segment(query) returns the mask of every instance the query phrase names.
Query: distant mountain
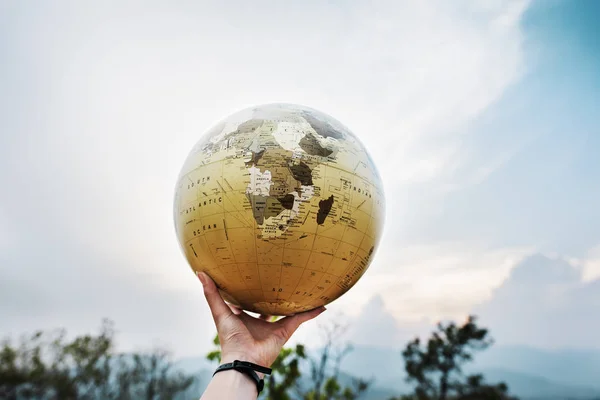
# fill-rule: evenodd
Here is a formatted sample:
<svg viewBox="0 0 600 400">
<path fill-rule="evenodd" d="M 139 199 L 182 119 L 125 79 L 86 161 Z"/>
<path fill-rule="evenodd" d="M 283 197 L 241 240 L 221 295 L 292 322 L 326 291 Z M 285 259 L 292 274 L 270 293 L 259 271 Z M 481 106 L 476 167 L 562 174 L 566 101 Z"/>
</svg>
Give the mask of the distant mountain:
<svg viewBox="0 0 600 400">
<path fill-rule="evenodd" d="M 480 353 L 475 359 L 474 365 L 479 368 L 505 368 L 515 371 L 532 374 L 543 377 L 549 380 L 570 385 L 578 385 L 594 387 L 600 390 L 600 350 L 572 350 L 568 349 L 554 350 L 543 350 L 525 346 L 494 346 Z"/>
<path fill-rule="evenodd" d="M 175 398 L 174 400 L 187 400 L 200 398 L 212 376 L 214 370 L 200 369 L 202 370 L 190 371 L 192 370 L 185 371 L 196 378 L 194 384 L 186 391 Z M 366 393 L 364 393 L 360 400 L 386 400 L 398 394 L 396 390 L 380 387 L 376 385 L 369 388 Z M 353 377 L 341 371 L 339 378 L 340 383 L 343 385 L 351 385 Z M 301 385 L 307 387 L 310 383 L 309 378 L 304 376 L 302 379 Z M 186 359 L 186 369 L 192 366 L 193 359 Z M 295 398 L 295 400 L 300 400 L 299 398 Z"/>
<path fill-rule="evenodd" d="M 399 396 L 399 391 L 393 388 L 389 388 L 378 385 L 374 382 L 360 398 L 360 400 L 387 400 L 395 396 Z M 339 376 L 339 381 L 342 386 L 351 386 L 352 384 L 353 376 L 347 373 L 341 372 Z"/>
<path fill-rule="evenodd" d="M 517 395 L 522 399 L 529 400 L 565 400 L 569 399 L 576 400 L 591 400 L 600 397 L 600 391 L 593 388 L 582 386 L 560 384 L 539 376 L 498 368 L 496 369 L 485 369 L 477 370 L 476 372 L 483 374 L 488 382 L 492 383 L 499 382 L 504 382 L 508 384 L 511 393 Z"/>
<path fill-rule="evenodd" d="M 465 368 L 465 373 L 483 373 L 487 382 L 492 383 L 503 381 L 507 383 L 512 393 L 524 399 L 590 399 L 600 395 L 600 351 L 575 351 L 567 350 L 555 351 L 543 350 L 527 347 L 508 347 L 496 346 L 477 354 L 474 362 Z M 374 377 L 376 385 L 391 388 L 400 393 L 407 393 L 411 388 L 405 381 L 404 367 L 401 350 L 377 347 L 356 346 L 346 359 L 341 369 L 354 376 Z"/>
<path fill-rule="evenodd" d="M 211 362 L 204 357 L 188 357 L 177 360 L 174 364 L 174 368 L 178 369 L 187 374 L 194 374 L 201 370 L 213 371 L 217 367 L 216 363 Z"/>
<path fill-rule="evenodd" d="M 347 355 L 341 367 L 342 370 L 351 375 L 373 380 L 375 385 L 394 389 L 398 393 L 405 393 L 411 391 L 411 386 L 405 381 L 404 362 L 401 354 L 401 350 L 388 348 L 364 346 L 354 346 L 353 350 Z"/>
<path fill-rule="evenodd" d="M 543 350 L 527 347 L 508 347 L 497 346 L 482 352 L 475 357 L 476 361 L 464 369 L 466 373 L 482 373 L 488 383 L 496 383 L 502 381 L 508 384 L 511 392 L 524 400 L 589 400 L 600 399 L 600 351 L 594 350 L 586 351 L 564 350 L 557 351 Z M 392 396 L 410 392 L 412 387 L 405 381 L 404 365 L 400 349 L 362 346 L 355 346 L 345 359 L 342 367 L 343 373 L 340 377 L 340 382 L 349 384 L 353 376 L 374 380 L 363 400 L 386 400 Z M 215 365 L 210 363 L 203 358 L 187 358 L 179 361 L 175 366 L 199 378 L 200 383 L 194 389 L 201 393 L 211 376 Z"/>
</svg>

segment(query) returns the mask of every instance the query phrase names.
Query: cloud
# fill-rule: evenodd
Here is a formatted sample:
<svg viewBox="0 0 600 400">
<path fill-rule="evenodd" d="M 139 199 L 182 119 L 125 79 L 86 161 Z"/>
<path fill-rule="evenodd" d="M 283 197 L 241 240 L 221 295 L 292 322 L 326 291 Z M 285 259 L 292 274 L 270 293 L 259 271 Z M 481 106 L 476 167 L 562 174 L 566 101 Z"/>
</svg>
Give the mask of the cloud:
<svg viewBox="0 0 600 400">
<path fill-rule="evenodd" d="M 0 209 L 0 253 L 9 250 L 12 246 L 15 241 L 15 239 L 11 233 L 11 230 L 8 225 L 7 218 L 3 216 Z"/>
<path fill-rule="evenodd" d="M 475 264 L 461 262 L 454 279 L 446 271 L 458 265 L 449 261 L 446 265 L 438 259 L 438 279 L 446 285 L 436 286 L 433 274 L 424 284 L 430 285 L 431 289 L 418 286 L 412 288 L 408 283 L 401 286 L 389 282 L 390 276 L 378 281 L 381 291 L 356 308 L 354 313 L 345 317 L 349 327 L 344 338 L 358 345 L 394 348 L 415 336 L 426 337 L 439 320 L 449 320 L 461 321 L 469 314 L 477 314 L 482 325 L 490 328 L 492 336 L 499 345 L 526 345 L 544 348 L 598 348 L 597 333 L 600 328 L 600 320 L 597 316 L 597 311 L 600 306 L 600 279 L 583 280 L 588 263 L 555 255 L 550 256 L 537 253 L 518 252 L 506 259 L 507 264 L 497 270 L 505 278 L 490 279 L 489 287 L 476 271 Z M 483 296 L 479 299 L 472 299 L 472 292 L 480 292 Z M 438 291 L 437 297 L 431 295 L 431 291 Z M 404 310 L 414 310 L 414 315 Z M 497 252 L 506 256 L 510 253 Z"/>
<path fill-rule="evenodd" d="M 574 259 L 570 262 L 575 265 L 580 265 L 582 269 L 583 281 L 591 281 L 600 278 L 600 245 L 598 245 L 589 250 L 584 260 L 580 260 Z"/>
<path fill-rule="evenodd" d="M 114 321 L 118 332 L 117 343 L 120 349 L 127 350 L 146 348 L 155 344 L 164 345 L 180 354 L 201 354 L 206 344 L 210 343 L 215 330 L 199 284 L 191 272 L 187 271 L 188 284 L 174 289 L 160 281 L 165 278 L 151 272 L 141 273 L 119 258 L 110 259 L 101 254 L 93 254 L 84 249 L 70 247 L 71 243 L 49 240 L 41 241 L 33 248 L 21 248 L 12 253 L 3 253 L 0 257 L 0 310 L 4 322 L 0 328 L 0 337 L 43 329 L 67 328 L 69 334 L 96 332 L 103 317 Z"/>
<path fill-rule="evenodd" d="M 480 242 L 443 242 L 424 245 L 399 246 L 383 248 L 376 254 L 374 263 L 353 289 L 331 306 L 344 310 L 355 317 L 370 300 L 375 292 L 385 304 L 385 308 L 401 323 L 410 323 L 425 319 L 429 322 L 435 322 L 442 318 L 461 318 L 475 305 L 488 298 L 495 287 L 509 275 L 511 268 L 533 251 L 532 247 L 491 248 Z"/>
<path fill-rule="evenodd" d="M 506 280 L 493 293 L 490 299 L 475 308 L 474 312 L 482 316 L 482 323 L 490 327 L 494 337 L 502 344 L 534 344 L 541 347 L 597 347 L 597 333 L 600 328 L 597 310 L 600 305 L 600 280 L 582 281 L 582 269 L 559 257 L 550 258 L 541 254 L 534 254 L 515 266 Z"/>
<path fill-rule="evenodd" d="M 362 304 L 354 304 L 350 306 L 342 306 L 337 302 L 329 305 L 327 311 L 318 318 L 315 322 L 303 325 L 293 336 L 289 343 L 301 343 L 314 348 L 321 346 L 327 338 L 328 333 L 335 332 L 335 337 L 338 346 L 343 347 L 347 344 L 371 348 L 376 347 L 387 349 L 403 346 L 407 341 L 417 336 L 421 336 L 430 332 L 433 326 L 432 322 L 426 318 L 407 320 L 393 314 L 380 293 L 375 293 Z"/>
<path fill-rule="evenodd" d="M 416 336 L 421 334 L 429 329 L 431 324 L 425 320 L 415 321 L 406 321 L 399 323 L 392 313 L 387 310 L 381 295 L 375 294 L 363 307 L 359 315 L 350 319 L 349 328 L 344 339 L 356 345 L 371 346 L 391 348 L 395 348 Z"/>
<path fill-rule="evenodd" d="M 527 2 L 462 2 L 456 10 L 444 2 L 390 3 L 260 3 L 203 3 L 139 8 L 77 3 L 55 7 L 13 7 L 0 45 L 10 63 L 2 66 L 1 81 L 9 89 L 0 94 L 0 170 L 0 215 L 2 303 L 10 331 L 62 325 L 75 330 L 91 329 L 102 316 L 114 317 L 126 343 L 140 344 L 162 336 L 180 353 L 200 351 L 213 329 L 195 281 L 179 251 L 173 231 L 171 206 L 175 179 L 186 154 L 199 137 L 215 121 L 246 105 L 276 101 L 293 101 L 324 110 L 345 123 L 362 138 L 379 165 L 390 201 L 387 235 L 373 268 L 361 283 L 339 302 L 341 308 L 349 304 L 355 313 L 377 292 L 391 313 L 418 319 L 421 314 L 455 313 L 483 295 L 485 290 L 467 293 L 464 300 L 448 301 L 451 288 L 470 289 L 469 278 L 475 276 L 489 287 L 503 272 L 504 255 L 494 253 L 489 261 L 480 249 L 450 251 L 435 245 L 410 250 L 403 228 L 419 209 L 438 214 L 444 210 L 429 210 L 419 187 L 412 186 L 457 170 L 462 163 L 461 129 L 500 98 L 521 77 L 524 61 L 519 21 Z M 452 271 L 466 259 L 472 273 Z"/>
</svg>

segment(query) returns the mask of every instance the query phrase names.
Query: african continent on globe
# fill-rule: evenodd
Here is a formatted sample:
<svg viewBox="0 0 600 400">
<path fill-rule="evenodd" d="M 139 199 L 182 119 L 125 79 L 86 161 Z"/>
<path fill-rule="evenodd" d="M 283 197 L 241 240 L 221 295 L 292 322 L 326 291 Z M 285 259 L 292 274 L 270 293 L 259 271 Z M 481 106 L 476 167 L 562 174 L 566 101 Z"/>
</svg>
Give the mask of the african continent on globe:
<svg viewBox="0 0 600 400">
<path fill-rule="evenodd" d="M 225 300 L 251 312 L 272 315 L 289 315 L 328 304 L 349 290 L 367 270 L 379 241 L 383 225 L 385 203 L 381 179 L 373 162 L 362 143 L 342 124 L 324 113 L 302 106 L 287 104 L 269 104 L 245 109 L 234 114 L 217 124 L 204 135 L 188 155 L 177 182 L 174 206 L 175 229 L 181 248 L 194 271 L 205 271 L 217 284 Z"/>
</svg>

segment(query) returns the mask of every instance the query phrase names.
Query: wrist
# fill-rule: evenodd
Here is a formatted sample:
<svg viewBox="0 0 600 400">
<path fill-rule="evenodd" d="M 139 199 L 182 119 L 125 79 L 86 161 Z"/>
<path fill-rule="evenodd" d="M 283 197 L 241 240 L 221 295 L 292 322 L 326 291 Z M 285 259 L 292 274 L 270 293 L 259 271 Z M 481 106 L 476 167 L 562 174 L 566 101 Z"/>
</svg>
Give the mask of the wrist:
<svg viewBox="0 0 600 400">
<path fill-rule="evenodd" d="M 264 361 L 261 361 L 256 358 L 251 356 L 246 353 L 228 353 L 222 354 L 221 361 L 220 359 L 221 364 L 230 363 L 236 360 L 249 362 L 257 365 L 265 367 L 270 368 L 270 365 L 265 365 Z M 264 379 L 264 374 L 260 372 L 256 371 L 257 374 L 260 379 Z"/>
<path fill-rule="evenodd" d="M 213 376 L 201 400 L 206 399 L 247 399 L 249 400 L 256 399 L 258 395 L 256 384 L 247 376 L 235 370 L 228 370 L 217 373 Z"/>
</svg>

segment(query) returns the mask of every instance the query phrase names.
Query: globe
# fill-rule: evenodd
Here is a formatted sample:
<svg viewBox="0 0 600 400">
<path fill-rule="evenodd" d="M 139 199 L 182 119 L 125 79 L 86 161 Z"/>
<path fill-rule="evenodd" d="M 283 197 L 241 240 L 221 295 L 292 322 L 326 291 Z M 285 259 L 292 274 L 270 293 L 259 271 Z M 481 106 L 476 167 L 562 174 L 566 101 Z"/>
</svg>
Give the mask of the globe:
<svg viewBox="0 0 600 400">
<path fill-rule="evenodd" d="M 368 269 L 380 240 L 383 224 L 385 203 L 381 179 L 374 163 L 361 141 L 337 120 L 317 110 L 293 104 L 268 104 L 241 110 L 219 122 L 200 138 L 187 157 L 177 181 L 174 202 L 174 220 L 177 239 L 193 271 L 205 271 L 215 282 L 225 300 L 247 311 L 263 314 L 282 316 L 309 310 L 330 303 L 351 289 Z"/>
</svg>

